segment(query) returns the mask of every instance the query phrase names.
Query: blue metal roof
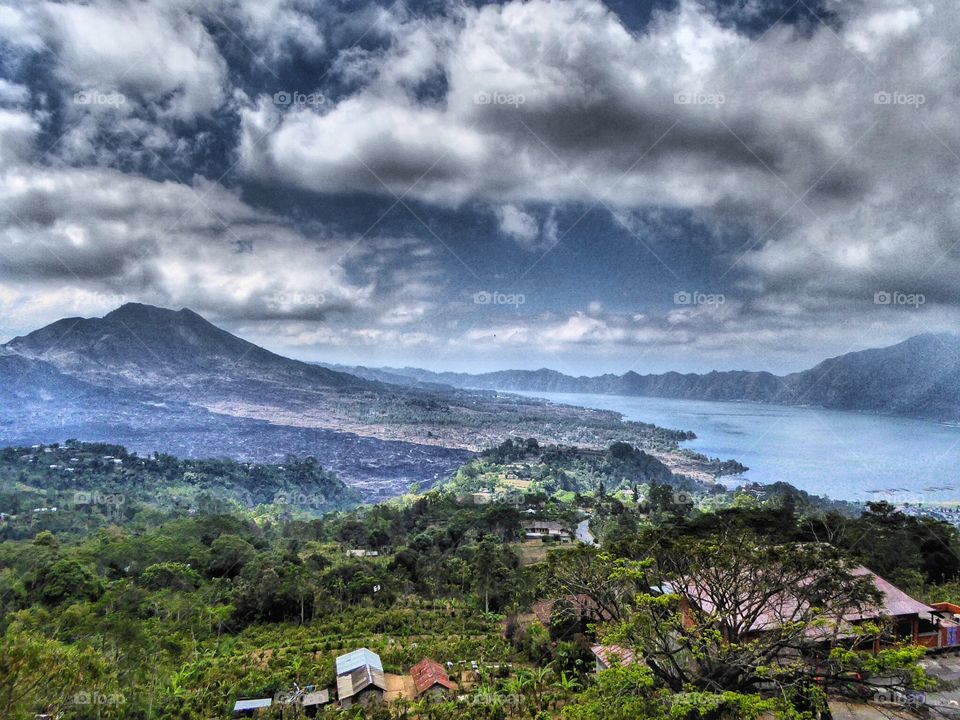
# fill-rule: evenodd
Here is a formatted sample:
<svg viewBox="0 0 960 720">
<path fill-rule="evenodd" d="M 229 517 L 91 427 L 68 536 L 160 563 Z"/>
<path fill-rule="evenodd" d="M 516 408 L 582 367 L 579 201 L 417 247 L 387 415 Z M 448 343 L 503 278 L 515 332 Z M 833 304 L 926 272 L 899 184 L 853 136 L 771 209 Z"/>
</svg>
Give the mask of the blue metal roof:
<svg viewBox="0 0 960 720">
<path fill-rule="evenodd" d="M 268 707 L 272 706 L 273 701 L 272 698 L 264 698 L 260 699 L 254 699 L 240 700 L 236 701 L 234 708 L 234 712 Z"/>
<path fill-rule="evenodd" d="M 336 671 L 338 676 L 349 673 L 360 667 L 369 666 L 382 672 L 383 668 L 380 658 L 377 654 L 365 648 L 359 649 L 338 657 L 336 661 Z"/>
</svg>

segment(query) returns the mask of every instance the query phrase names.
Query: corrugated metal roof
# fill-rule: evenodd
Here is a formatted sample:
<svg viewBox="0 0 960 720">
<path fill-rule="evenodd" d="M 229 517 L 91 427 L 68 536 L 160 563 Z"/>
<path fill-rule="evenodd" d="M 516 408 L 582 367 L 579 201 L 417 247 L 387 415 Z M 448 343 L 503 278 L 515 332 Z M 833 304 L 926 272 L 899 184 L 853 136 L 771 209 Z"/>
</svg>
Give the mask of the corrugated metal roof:
<svg viewBox="0 0 960 720">
<path fill-rule="evenodd" d="M 351 697 L 372 685 L 384 691 L 387 691 L 383 670 L 375 668 L 370 665 L 364 665 L 350 673 L 339 675 L 337 679 L 338 695 L 340 699 Z"/>
<path fill-rule="evenodd" d="M 309 706 L 315 706 L 325 704 L 329 702 L 329 691 L 325 689 L 304 694 L 302 701 L 302 705 L 306 707 Z"/>
<path fill-rule="evenodd" d="M 361 648 L 344 655 L 339 656 L 336 660 L 336 671 L 338 676 L 349 673 L 358 668 L 368 665 L 382 672 L 383 668 L 381 660 L 377 654 L 366 648 Z"/>
<path fill-rule="evenodd" d="M 270 707 L 272 706 L 273 702 L 272 698 L 262 698 L 258 699 L 237 700 L 234 707 L 234 712 L 248 710 Z"/>
</svg>

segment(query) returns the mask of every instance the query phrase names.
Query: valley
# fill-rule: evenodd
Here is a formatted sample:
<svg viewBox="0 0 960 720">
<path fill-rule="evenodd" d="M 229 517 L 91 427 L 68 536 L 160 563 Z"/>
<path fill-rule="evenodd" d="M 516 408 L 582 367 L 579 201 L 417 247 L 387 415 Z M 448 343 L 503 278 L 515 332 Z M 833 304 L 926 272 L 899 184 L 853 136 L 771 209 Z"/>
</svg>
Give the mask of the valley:
<svg viewBox="0 0 960 720">
<path fill-rule="evenodd" d="M 229 457 L 244 461 L 275 462 L 287 454 L 314 457 L 372 498 L 395 497 L 412 483 L 433 484 L 478 452 L 511 436 L 534 437 L 545 443 L 604 447 L 615 441 L 631 442 L 708 481 L 713 467 L 680 454 L 678 443 L 693 435 L 637 421 L 624 421 L 619 413 L 564 405 L 487 390 L 467 390 L 443 386 L 413 387 L 389 384 L 282 357 L 224 331 L 189 310 L 176 311 L 130 303 L 100 318 L 67 318 L 6 343 L 0 354 L 0 444 L 60 443 L 68 438 L 120 443 L 143 453 L 162 452 L 190 458 Z"/>
</svg>

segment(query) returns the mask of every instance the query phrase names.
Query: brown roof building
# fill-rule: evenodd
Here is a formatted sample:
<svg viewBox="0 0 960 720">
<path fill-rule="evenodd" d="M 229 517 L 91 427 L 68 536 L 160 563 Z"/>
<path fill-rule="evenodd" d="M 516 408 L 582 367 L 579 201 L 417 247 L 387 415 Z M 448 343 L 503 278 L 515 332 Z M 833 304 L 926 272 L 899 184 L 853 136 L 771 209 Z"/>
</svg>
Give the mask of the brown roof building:
<svg viewBox="0 0 960 720">
<path fill-rule="evenodd" d="M 429 692 L 442 693 L 453 689 L 453 685 L 444 667 L 432 659 L 425 658 L 410 669 L 410 673 L 413 679 L 417 697 Z"/>
<path fill-rule="evenodd" d="M 596 662 L 596 668 L 597 672 L 611 668 L 615 663 L 625 667 L 631 665 L 637 660 L 634 651 L 617 645 L 592 645 L 591 651 L 595 658 Z"/>
<path fill-rule="evenodd" d="M 882 597 L 879 606 L 847 613 L 840 621 L 841 627 L 832 628 L 840 637 L 850 636 L 853 625 L 882 618 L 892 621 L 895 639 L 934 648 L 958 644 L 956 629 L 948 637 L 948 628 L 958 626 L 954 620 L 942 614 L 938 617 L 937 609 L 916 600 L 888 581 L 862 566 L 852 568 L 852 575 L 869 577 Z M 770 598 L 749 629 L 749 633 L 759 633 L 775 629 L 782 623 L 796 618 L 800 609 L 796 598 L 785 593 Z M 685 601 L 694 601 L 703 613 L 714 613 L 717 605 L 714 599 L 713 588 L 691 582 L 687 589 Z M 831 628 L 825 627 L 808 628 L 807 632 L 812 642 L 824 639 L 830 634 Z M 874 652 L 884 645 L 878 638 L 874 644 Z M 693 622 L 688 606 L 685 612 L 688 622 Z"/>
</svg>

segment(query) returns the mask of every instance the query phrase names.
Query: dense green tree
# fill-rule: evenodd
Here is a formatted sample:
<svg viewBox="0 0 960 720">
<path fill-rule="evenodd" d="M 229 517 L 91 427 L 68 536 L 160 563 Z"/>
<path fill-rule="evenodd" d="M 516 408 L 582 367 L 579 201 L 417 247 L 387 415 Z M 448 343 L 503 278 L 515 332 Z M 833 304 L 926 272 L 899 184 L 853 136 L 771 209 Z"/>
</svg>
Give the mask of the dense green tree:
<svg viewBox="0 0 960 720">
<path fill-rule="evenodd" d="M 244 568 L 256 555 L 256 549 L 246 540 L 236 535 L 227 534 L 217 537 L 210 545 L 210 556 L 206 570 L 208 577 L 236 577 L 242 572 Z"/>
<path fill-rule="evenodd" d="M 50 604 L 58 604 L 69 601 L 88 600 L 95 600 L 102 593 L 102 582 L 91 568 L 71 558 L 63 558 L 38 569 L 30 586 L 31 591 L 44 602 Z"/>
<path fill-rule="evenodd" d="M 502 608 L 509 591 L 509 580 L 517 565 L 516 556 L 493 536 L 486 534 L 472 549 L 472 564 L 474 572 L 474 589 L 482 600 L 485 612 L 490 612 L 492 599 L 498 608 Z"/>
<path fill-rule="evenodd" d="M 165 562 L 151 565 L 146 568 L 139 579 L 140 584 L 149 589 L 154 590 L 168 589 L 173 590 L 194 590 L 201 584 L 202 578 L 193 568 L 183 563 Z"/>
</svg>

